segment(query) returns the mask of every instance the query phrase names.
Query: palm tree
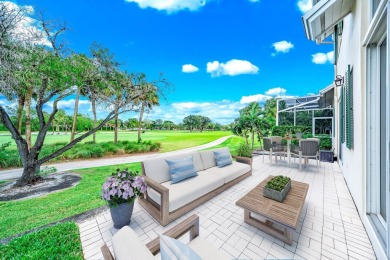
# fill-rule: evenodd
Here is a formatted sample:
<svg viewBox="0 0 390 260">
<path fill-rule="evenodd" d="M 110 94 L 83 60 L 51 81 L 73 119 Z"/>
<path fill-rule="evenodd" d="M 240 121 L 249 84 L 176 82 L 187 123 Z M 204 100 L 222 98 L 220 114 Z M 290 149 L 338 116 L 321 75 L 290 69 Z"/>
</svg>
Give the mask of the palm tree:
<svg viewBox="0 0 390 260">
<path fill-rule="evenodd" d="M 141 142 L 141 135 L 142 121 L 145 110 L 152 110 L 153 106 L 158 106 L 159 104 L 159 98 L 157 88 L 155 85 L 148 83 L 145 80 L 140 86 L 141 92 L 140 96 L 134 101 L 135 105 L 140 106 L 140 111 L 138 129 L 138 142 Z M 144 78 L 144 75 L 140 76 Z"/>
<path fill-rule="evenodd" d="M 247 121 L 247 125 L 250 130 L 251 134 L 251 144 L 252 150 L 254 147 L 254 136 L 256 131 L 257 125 L 259 121 L 259 118 L 262 112 L 260 107 L 258 103 L 256 102 L 254 102 L 249 105 L 249 109 L 244 115 L 245 121 Z"/>
</svg>

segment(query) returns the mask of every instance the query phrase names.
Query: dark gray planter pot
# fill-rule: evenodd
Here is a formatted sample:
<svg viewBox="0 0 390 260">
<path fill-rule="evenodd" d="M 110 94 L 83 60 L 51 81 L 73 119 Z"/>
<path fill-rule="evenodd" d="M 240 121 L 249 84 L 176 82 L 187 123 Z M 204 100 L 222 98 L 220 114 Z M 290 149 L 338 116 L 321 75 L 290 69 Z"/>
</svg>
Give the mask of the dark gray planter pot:
<svg viewBox="0 0 390 260">
<path fill-rule="evenodd" d="M 125 226 L 130 224 L 134 205 L 134 202 L 130 204 L 128 203 L 124 203 L 117 205 L 119 206 L 114 206 L 110 207 L 110 211 L 113 222 L 116 229 L 119 229 Z"/>
<path fill-rule="evenodd" d="M 320 161 L 322 162 L 326 162 L 333 163 L 334 161 L 334 154 L 333 150 L 320 150 Z"/>
<path fill-rule="evenodd" d="M 300 132 L 296 133 L 296 138 L 297 138 L 301 139 L 302 137 L 302 133 L 298 133 Z"/>
<path fill-rule="evenodd" d="M 263 196 L 280 202 L 283 202 L 284 199 L 291 188 L 291 180 L 290 180 L 282 191 L 278 191 L 265 187 L 263 189 Z"/>
</svg>

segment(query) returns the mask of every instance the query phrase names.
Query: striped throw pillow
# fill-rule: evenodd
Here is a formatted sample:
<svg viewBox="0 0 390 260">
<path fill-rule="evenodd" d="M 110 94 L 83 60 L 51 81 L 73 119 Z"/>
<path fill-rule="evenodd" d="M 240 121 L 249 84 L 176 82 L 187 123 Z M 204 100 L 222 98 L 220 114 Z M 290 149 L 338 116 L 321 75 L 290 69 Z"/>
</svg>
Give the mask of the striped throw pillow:
<svg viewBox="0 0 390 260">
<path fill-rule="evenodd" d="M 177 159 L 167 160 L 166 161 L 170 169 L 171 178 L 171 182 L 172 184 L 177 183 L 185 179 L 196 176 L 198 175 L 194 167 L 193 162 L 193 158 L 192 156 L 181 159 Z"/>
<path fill-rule="evenodd" d="M 218 151 L 213 151 L 217 166 L 220 168 L 228 165 L 232 164 L 232 158 L 229 150 L 222 150 Z"/>
<path fill-rule="evenodd" d="M 161 259 L 164 260 L 176 260 L 174 259 L 183 260 L 201 260 L 201 259 L 197 253 L 192 249 L 180 241 L 164 235 L 160 235 L 160 245 Z"/>
</svg>

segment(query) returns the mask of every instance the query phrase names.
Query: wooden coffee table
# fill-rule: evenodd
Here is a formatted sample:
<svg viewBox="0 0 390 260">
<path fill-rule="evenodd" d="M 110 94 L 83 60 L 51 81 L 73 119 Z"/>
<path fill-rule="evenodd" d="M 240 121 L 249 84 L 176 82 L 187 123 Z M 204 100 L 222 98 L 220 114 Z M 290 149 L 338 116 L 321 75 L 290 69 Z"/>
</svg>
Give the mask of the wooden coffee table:
<svg viewBox="0 0 390 260">
<path fill-rule="evenodd" d="M 292 245 L 293 240 L 292 237 L 292 229 L 296 230 L 299 221 L 299 217 L 305 201 L 309 185 L 305 183 L 294 181 L 291 184 L 291 189 L 282 203 L 265 197 L 263 195 L 263 188 L 266 184 L 274 176 L 269 176 L 248 193 L 236 202 L 236 205 L 244 209 L 244 222 L 248 224 L 256 227 L 282 241 L 287 244 Z M 267 219 L 264 222 L 251 216 L 253 212 Z M 273 224 L 278 224 L 283 228 L 278 228 Z"/>
</svg>

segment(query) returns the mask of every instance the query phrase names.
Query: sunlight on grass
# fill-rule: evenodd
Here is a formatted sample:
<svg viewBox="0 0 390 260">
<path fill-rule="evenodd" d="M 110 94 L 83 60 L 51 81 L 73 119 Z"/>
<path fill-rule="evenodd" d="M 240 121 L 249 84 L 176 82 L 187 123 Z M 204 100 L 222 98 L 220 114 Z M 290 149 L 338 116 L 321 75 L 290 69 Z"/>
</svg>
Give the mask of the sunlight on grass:
<svg viewBox="0 0 390 260">
<path fill-rule="evenodd" d="M 78 226 L 72 222 L 67 222 L 43 229 L 37 232 L 34 232 L 12 240 L 7 245 L 0 245 L 0 258 L 3 259 L 83 259 L 83 255 Z"/>
<path fill-rule="evenodd" d="M 215 140 L 221 137 L 231 135 L 231 132 L 227 131 L 213 131 L 199 132 L 177 131 L 163 131 L 156 130 L 152 131 L 148 131 L 142 134 L 142 141 L 154 141 L 162 143 L 161 152 L 164 152 L 176 150 L 204 144 Z M 70 138 L 70 134 L 60 135 L 49 133 L 46 137 L 45 144 L 51 144 L 69 142 Z M 124 132 L 119 132 L 118 136 L 118 140 L 123 141 L 137 141 L 137 132 L 133 131 L 128 131 Z M 102 131 L 97 133 L 97 143 L 113 141 L 114 132 L 104 132 Z M 0 135 L 0 144 L 4 143 L 11 142 L 11 146 L 7 149 L 16 149 L 15 143 L 11 138 L 10 134 L 6 135 Z M 88 142 L 92 141 L 92 135 L 81 142 L 82 143 Z M 32 134 L 33 143 L 36 138 L 36 134 Z"/>
<path fill-rule="evenodd" d="M 0 202 L 0 239 L 6 238 L 53 222 L 103 206 L 105 203 L 100 197 L 101 187 L 105 180 L 118 168 L 122 169 L 127 168 L 134 171 L 141 171 L 140 163 L 133 163 L 131 164 L 115 165 L 96 168 L 91 168 L 73 171 L 80 174 L 82 178 L 78 185 L 65 191 L 53 193 L 42 197 L 10 202 Z"/>
</svg>

